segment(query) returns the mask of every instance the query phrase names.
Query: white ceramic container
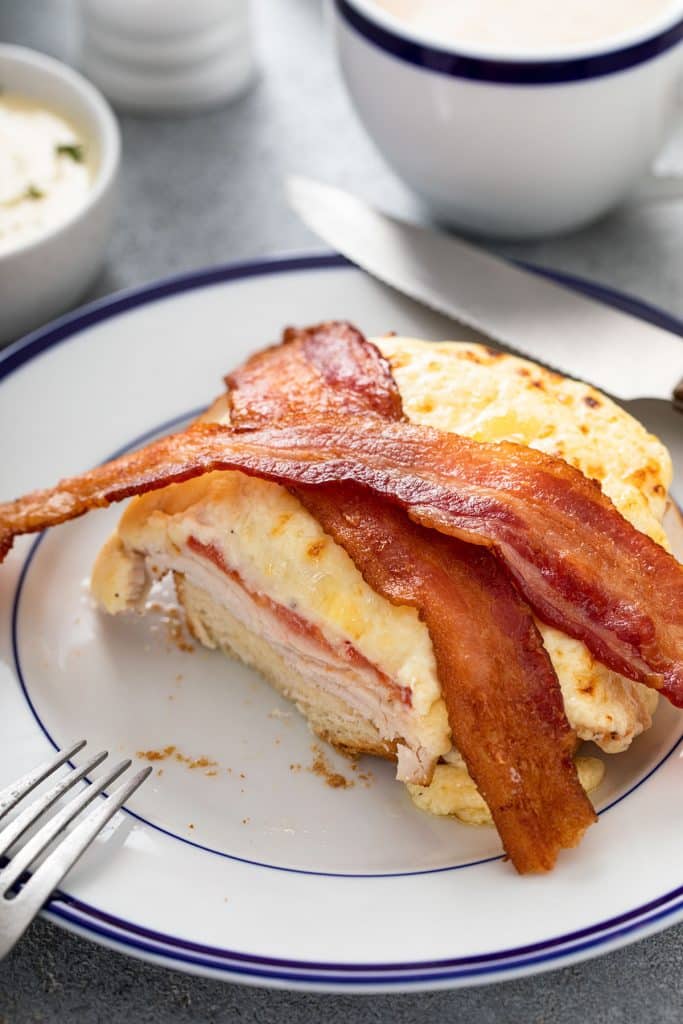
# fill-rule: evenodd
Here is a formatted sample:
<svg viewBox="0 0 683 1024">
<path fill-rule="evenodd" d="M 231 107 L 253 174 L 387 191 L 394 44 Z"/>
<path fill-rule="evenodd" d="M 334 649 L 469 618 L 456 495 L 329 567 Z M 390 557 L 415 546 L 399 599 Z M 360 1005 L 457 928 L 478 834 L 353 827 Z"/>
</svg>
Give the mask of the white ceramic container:
<svg viewBox="0 0 683 1024">
<path fill-rule="evenodd" d="M 93 170 L 92 186 L 85 201 L 70 218 L 32 240 L 0 256 L 0 345 L 10 341 L 45 322 L 77 302 L 101 267 L 114 216 L 115 187 L 120 158 L 120 139 L 117 123 L 106 101 L 86 79 L 58 61 L 26 48 L 0 44 L 0 81 L 7 92 L 18 93 L 42 103 L 72 122 L 85 142 Z"/>
<path fill-rule="evenodd" d="M 595 219 L 622 200 L 649 168 L 676 117 L 683 64 L 683 3 L 677 0 L 666 18 L 597 47 L 530 55 L 457 51 L 417 31 L 368 0 L 330 0 L 331 16 L 342 71 L 352 99 L 367 130 L 395 172 L 422 197 L 437 218 L 469 233 L 510 238 L 536 237 L 569 231 Z"/>
<path fill-rule="evenodd" d="M 242 93 L 254 79 L 255 65 L 248 0 L 79 0 L 82 23 L 82 65 L 86 73 L 119 108 L 141 113 L 189 113 L 223 104 Z"/>
</svg>

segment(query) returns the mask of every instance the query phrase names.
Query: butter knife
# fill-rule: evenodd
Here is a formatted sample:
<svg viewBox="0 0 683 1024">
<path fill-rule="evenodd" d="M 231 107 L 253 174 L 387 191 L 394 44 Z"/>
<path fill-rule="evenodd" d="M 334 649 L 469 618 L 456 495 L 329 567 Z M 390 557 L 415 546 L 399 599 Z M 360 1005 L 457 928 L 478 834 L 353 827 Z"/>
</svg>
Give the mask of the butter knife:
<svg viewBox="0 0 683 1024">
<path fill-rule="evenodd" d="M 290 204 L 309 228 L 336 249 L 373 276 L 427 306 L 488 335 L 505 346 L 572 377 L 579 378 L 623 400 L 648 397 L 666 399 L 683 412 L 683 340 L 680 336 L 536 275 L 449 234 L 407 223 L 377 210 L 344 191 L 297 176 L 286 183 Z"/>
</svg>

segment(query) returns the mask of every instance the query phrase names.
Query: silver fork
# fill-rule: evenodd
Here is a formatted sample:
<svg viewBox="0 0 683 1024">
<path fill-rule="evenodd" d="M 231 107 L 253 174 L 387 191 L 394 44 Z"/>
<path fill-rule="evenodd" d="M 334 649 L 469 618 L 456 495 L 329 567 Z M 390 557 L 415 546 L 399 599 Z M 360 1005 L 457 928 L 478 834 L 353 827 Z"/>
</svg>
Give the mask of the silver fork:
<svg viewBox="0 0 683 1024">
<path fill-rule="evenodd" d="M 33 801 L 4 826 L 0 825 L 0 864 L 5 863 L 0 872 L 0 959 L 9 952 L 66 874 L 106 824 L 151 773 L 151 766 L 143 769 L 101 801 L 65 837 L 57 838 L 104 790 L 131 766 L 131 759 L 124 760 L 75 795 L 40 827 L 38 831 L 18 845 L 19 841 L 63 795 L 106 759 L 109 753 L 105 750 L 91 758 L 84 764 L 59 779 L 53 787 Z M 68 761 L 87 744 L 81 741 L 21 777 L 0 792 L 0 821 L 30 793 Z M 33 871 L 29 878 L 25 877 L 37 860 L 57 839 L 56 847 Z"/>
</svg>

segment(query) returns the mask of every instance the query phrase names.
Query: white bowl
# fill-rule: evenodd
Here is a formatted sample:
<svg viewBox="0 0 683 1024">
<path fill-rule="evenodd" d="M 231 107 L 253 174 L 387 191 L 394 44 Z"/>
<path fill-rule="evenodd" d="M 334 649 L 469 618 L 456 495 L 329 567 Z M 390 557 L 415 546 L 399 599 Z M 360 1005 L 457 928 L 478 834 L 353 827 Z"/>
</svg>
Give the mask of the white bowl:
<svg viewBox="0 0 683 1024">
<path fill-rule="evenodd" d="M 564 232 L 591 221 L 622 200 L 649 167 L 672 125 L 683 66 L 683 1 L 675 0 L 666 17 L 601 46 L 540 55 L 457 50 L 416 31 L 369 0 L 330 0 L 332 20 L 342 71 L 351 96 L 366 129 L 397 174 L 422 197 L 438 219 L 471 233 L 510 238 L 536 237 Z"/>
<path fill-rule="evenodd" d="M 85 141 L 93 169 L 93 181 L 86 200 L 70 218 L 31 241 L 0 256 L 0 344 L 5 343 L 38 326 L 70 307 L 82 296 L 101 266 L 113 221 L 116 181 L 120 159 L 120 138 L 117 123 L 107 102 L 85 78 L 60 62 L 32 50 L 18 46 L 0 45 L 0 82 L 4 90 L 42 102 L 71 121 Z"/>
</svg>

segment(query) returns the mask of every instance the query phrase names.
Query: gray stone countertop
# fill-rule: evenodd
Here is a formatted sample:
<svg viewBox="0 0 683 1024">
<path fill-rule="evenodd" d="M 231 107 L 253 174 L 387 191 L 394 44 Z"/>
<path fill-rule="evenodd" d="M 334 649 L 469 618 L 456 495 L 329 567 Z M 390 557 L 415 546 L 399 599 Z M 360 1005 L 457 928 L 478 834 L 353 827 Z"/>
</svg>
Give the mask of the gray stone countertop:
<svg viewBox="0 0 683 1024">
<path fill-rule="evenodd" d="M 249 93 L 229 107 L 193 117 L 165 118 L 122 116 L 123 156 L 121 206 L 104 271 L 86 299 L 187 269 L 290 250 L 321 250 L 321 246 L 286 208 L 282 193 L 283 176 L 297 171 L 341 185 L 396 211 L 419 216 L 413 200 L 390 174 L 357 123 L 338 78 L 325 39 L 318 0 L 253 0 L 261 69 L 260 81 Z M 529 979 L 451 992 L 359 997 L 268 991 L 194 978 L 134 961 L 37 921 L 0 968 L 0 1024 L 76 1022 L 118 1024 L 251 1021 L 268 1022 L 411 1021 L 525 1024 L 637 1024 L 683 1021 L 683 927 L 678 927 L 596 960 Z M 632 203 L 580 233 L 550 241 L 502 247 L 498 250 L 624 289 L 683 318 L 683 291 L 680 287 L 683 200 Z M 71 62 L 76 60 L 75 12 L 69 0 L 7 0 L 0 4 L 0 41 L 31 46 Z"/>
</svg>

